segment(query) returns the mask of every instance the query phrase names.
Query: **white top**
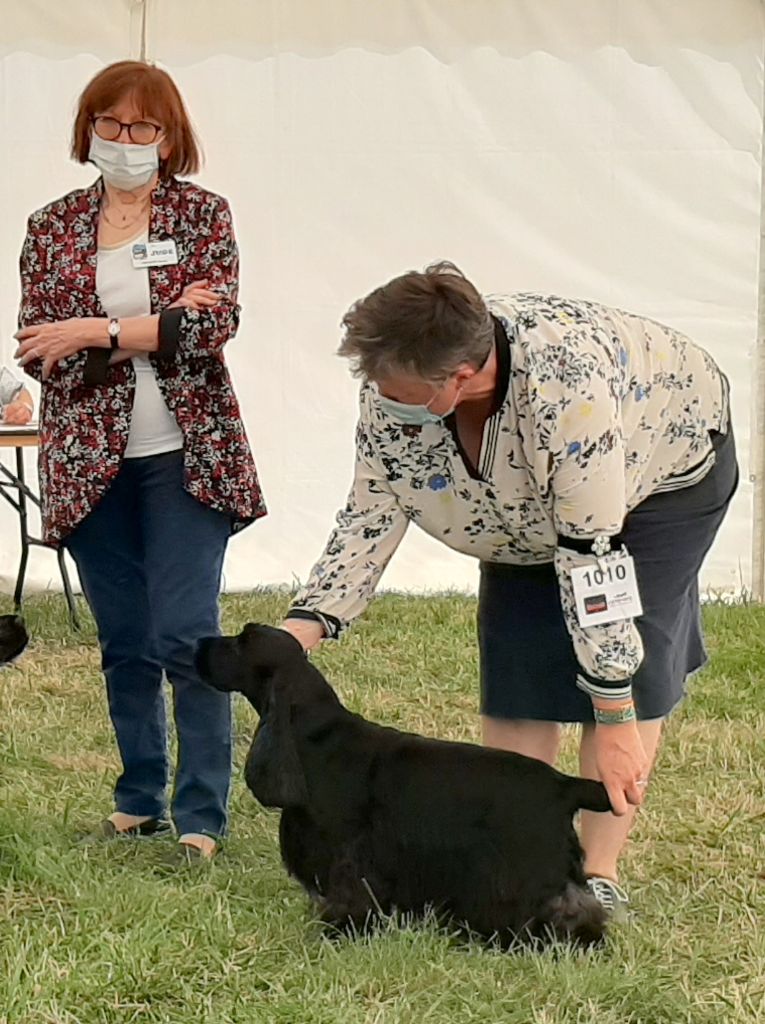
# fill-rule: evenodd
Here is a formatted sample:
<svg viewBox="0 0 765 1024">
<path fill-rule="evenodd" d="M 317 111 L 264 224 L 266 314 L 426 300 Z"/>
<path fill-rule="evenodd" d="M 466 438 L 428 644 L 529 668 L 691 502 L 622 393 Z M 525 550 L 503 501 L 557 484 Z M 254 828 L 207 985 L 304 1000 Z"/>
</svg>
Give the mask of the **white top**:
<svg viewBox="0 0 765 1024">
<path fill-rule="evenodd" d="M 148 356 L 136 356 L 131 359 L 135 374 L 135 390 L 129 435 L 124 458 L 144 457 L 177 450 L 183 447 L 183 436 L 161 393 L 153 367 Z M 133 268 L 131 255 L 132 245 L 148 242 L 148 235 L 145 231 L 141 236 L 114 248 L 99 248 L 97 254 L 96 289 L 100 302 L 109 317 L 134 317 L 151 315 L 151 306 L 148 268 Z"/>
<path fill-rule="evenodd" d="M 387 416 L 373 385 L 362 386 L 355 476 L 347 506 L 338 514 L 337 527 L 293 606 L 351 621 L 363 611 L 410 521 L 454 549 L 488 562 L 525 563 L 555 562 L 566 623 L 584 674 L 617 685 L 630 678 L 642 661 L 642 643 L 633 619 L 582 628 L 576 616 L 570 573 L 573 568 L 597 563 L 594 554 L 580 554 L 564 541 L 617 535 L 627 513 L 650 494 L 690 486 L 704 475 L 715 461 L 709 431 L 728 431 L 727 383 L 709 355 L 682 334 L 651 320 L 591 303 L 533 294 L 486 298 L 494 320 L 499 371 L 494 411 L 485 424 L 477 472 L 468 467 L 449 422 L 405 427 Z"/>
</svg>

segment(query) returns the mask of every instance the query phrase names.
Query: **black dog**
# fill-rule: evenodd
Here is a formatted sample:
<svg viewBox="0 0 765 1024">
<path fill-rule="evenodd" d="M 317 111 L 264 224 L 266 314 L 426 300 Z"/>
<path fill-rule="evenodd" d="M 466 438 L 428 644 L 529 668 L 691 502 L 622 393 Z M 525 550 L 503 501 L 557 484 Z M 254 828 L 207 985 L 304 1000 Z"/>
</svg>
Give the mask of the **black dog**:
<svg viewBox="0 0 765 1024">
<path fill-rule="evenodd" d="M 506 946 L 516 940 L 542 941 L 554 938 L 586 944 L 600 941 L 606 925 L 602 907 L 586 889 L 581 848 L 571 820 L 579 807 L 601 812 L 611 809 L 602 783 L 566 776 L 535 759 L 469 744 L 432 740 L 373 724 L 344 708 L 322 674 L 309 662 L 297 641 L 283 630 L 250 623 L 237 637 L 206 638 L 199 643 L 195 662 L 202 678 L 220 690 L 242 692 L 262 717 L 247 758 L 244 778 L 253 794 L 264 806 L 281 808 L 280 843 L 284 864 L 320 906 L 323 920 L 339 927 L 363 928 L 374 916 L 395 910 L 421 915 L 431 907 L 441 920 L 449 920 Z"/>
<path fill-rule="evenodd" d="M 28 642 L 28 635 L 22 619 L 16 615 L 0 615 L 0 664 L 5 664 L 11 662 L 22 653 Z"/>
</svg>

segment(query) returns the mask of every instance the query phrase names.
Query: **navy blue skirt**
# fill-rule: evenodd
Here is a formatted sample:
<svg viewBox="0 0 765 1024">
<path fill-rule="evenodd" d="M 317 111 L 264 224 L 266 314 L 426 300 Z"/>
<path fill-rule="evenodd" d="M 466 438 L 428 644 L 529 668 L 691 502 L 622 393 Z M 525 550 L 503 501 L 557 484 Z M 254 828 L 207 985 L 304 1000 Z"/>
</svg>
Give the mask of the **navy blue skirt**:
<svg viewBox="0 0 765 1024">
<path fill-rule="evenodd" d="M 739 480 L 733 433 L 711 435 L 717 459 L 702 481 L 685 489 L 650 496 L 627 515 L 622 535 L 634 561 L 644 614 L 635 621 L 644 645 L 644 660 L 632 681 L 638 719 L 664 718 L 684 696 L 686 677 L 704 665 L 706 656 L 702 633 L 698 581 L 699 570 L 723 519 Z M 556 574 L 552 563 L 528 566 L 482 562 L 478 609 L 482 715 L 497 718 L 542 720 L 560 722 L 592 722 L 591 699 L 577 687 L 578 662 L 563 617 Z"/>
</svg>

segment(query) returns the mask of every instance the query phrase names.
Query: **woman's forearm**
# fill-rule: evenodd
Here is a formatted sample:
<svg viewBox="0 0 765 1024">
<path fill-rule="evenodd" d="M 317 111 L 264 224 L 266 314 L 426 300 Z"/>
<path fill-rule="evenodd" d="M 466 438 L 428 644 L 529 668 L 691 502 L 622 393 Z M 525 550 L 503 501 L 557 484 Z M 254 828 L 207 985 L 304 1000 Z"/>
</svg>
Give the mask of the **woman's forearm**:
<svg viewBox="0 0 765 1024">
<path fill-rule="evenodd" d="M 119 318 L 120 331 L 119 340 L 119 349 L 129 350 L 131 354 L 135 352 L 152 352 L 158 350 L 158 335 L 159 315 Z M 111 339 L 108 332 L 109 318 L 91 318 L 88 323 L 87 332 L 87 346 L 111 348 Z"/>
</svg>

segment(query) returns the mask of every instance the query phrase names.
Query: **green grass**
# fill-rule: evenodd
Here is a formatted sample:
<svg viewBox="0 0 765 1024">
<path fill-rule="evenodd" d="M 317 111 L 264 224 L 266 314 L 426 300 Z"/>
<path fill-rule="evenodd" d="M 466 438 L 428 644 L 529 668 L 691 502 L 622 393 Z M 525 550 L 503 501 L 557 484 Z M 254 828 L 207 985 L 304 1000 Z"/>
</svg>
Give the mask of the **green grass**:
<svg viewBox="0 0 765 1024">
<path fill-rule="evenodd" d="M 0 1023 L 5 1024 L 182 1024 L 362 1024 L 586 1024 L 742 1024 L 765 1019 L 765 861 L 762 854 L 765 813 L 765 609 L 715 606 L 705 610 L 713 663 L 693 682 L 692 695 L 671 721 L 657 774 L 625 859 L 623 875 L 637 913 L 631 925 L 615 930 L 605 949 L 592 953 L 503 954 L 453 940 L 429 926 L 391 925 L 369 939 L 332 942 L 320 935 L 301 890 L 285 876 L 279 862 L 275 814 L 261 809 L 244 789 L 239 770 L 256 721 L 243 702 L 237 706 L 237 769 L 227 853 L 208 870 L 171 874 L 160 867 L 165 845 L 78 846 L 74 835 L 110 810 L 110 788 L 117 765 L 90 620 L 81 636 L 69 632 L 62 600 L 52 597 L 31 600 L 26 613 L 35 638 L 26 655 L 0 678 Z M 422 598 L 382 597 L 343 643 L 325 646 L 316 659 L 350 707 L 372 718 L 432 735 L 477 740 L 474 602 L 465 596 Z M 269 593 L 225 598 L 224 625 L 232 631 L 248 619 L 278 621 L 289 596 Z M 564 764 L 573 769 L 573 734 L 565 739 Z"/>
</svg>

